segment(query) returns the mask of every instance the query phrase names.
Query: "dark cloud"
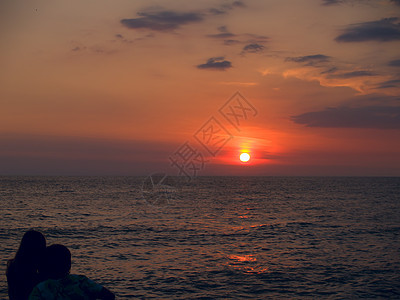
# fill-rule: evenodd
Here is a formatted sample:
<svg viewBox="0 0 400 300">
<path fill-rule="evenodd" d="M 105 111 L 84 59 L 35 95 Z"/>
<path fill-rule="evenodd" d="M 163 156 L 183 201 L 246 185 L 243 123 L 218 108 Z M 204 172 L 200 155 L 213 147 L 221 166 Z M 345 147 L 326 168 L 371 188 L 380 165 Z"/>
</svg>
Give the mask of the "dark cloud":
<svg viewBox="0 0 400 300">
<path fill-rule="evenodd" d="M 203 20 L 203 15 L 199 13 L 193 12 L 185 13 L 170 11 L 159 11 L 155 12 L 140 12 L 137 14 L 141 17 L 129 19 L 123 19 L 120 21 L 123 26 L 133 29 L 148 29 L 156 31 L 172 31 L 184 25 L 192 23 L 199 22 Z"/>
<path fill-rule="evenodd" d="M 235 1 L 233 2 L 228 4 L 224 4 L 218 7 L 209 9 L 209 13 L 210 13 L 213 15 L 218 15 L 225 14 L 229 11 L 235 8 L 243 8 L 247 6 L 241 1 Z"/>
<path fill-rule="evenodd" d="M 236 36 L 235 34 L 229 32 L 226 26 L 221 26 L 217 28 L 220 33 L 216 34 L 207 35 L 208 37 L 220 39 L 227 39 L 232 38 Z"/>
<path fill-rule="evenodd" d="M 229 40 L 224 40 L 224 45 L 228 45 L 229 46 L 239 44 L 241 43 L 241 41 L 232 39 L 227 39 Z"/>
<path fill-rule="evenodd" d="M 390 61 L 388 65 L 391 66 L 396 67 L 400 67 L 400 59 L 396 60 L 394 60 Z"/>
<path fill-rule="evenodd" d="M 311 112 L 306 113 L 291 117 L 293 122 L 304 125 L 308 127 L 339 128 L 364 128 L 387 129 L 400 129 L 400 106 L 369 106 L 367 107 L 361 107 L 353 108 L 347 107 L 327 108 L 321 111 Z"/>
<path fill-rule="evenodd" d="M 392 88 L 399 88 L 400 86 L 400 80 L 394 79 L 396 80 L 390 80 L 380 83 L 377 88 L 379 89 Z"/>
<path fill-rule="evenodd" d="M 115 49 L 111 49 L 103 47 L 98 45 L 94 46 L 87 46 L 79 45 L 81 46 L 76 46 L 70 50 L 75 54 L 80 55 L 87 54 L 91 54 L 108 55 L 113 54 L 117 51 Z"/>
<path fill-rule="evenodd" d="M 210 10 L 209 8 L 209 13 L 213 14 L 214 15 L 218 15 L 225 14 L 226 12 L 225 10 L 218 8 L 211 8 Z"/>
<path fill-rule="evenodd" d="M 216 57 L 206 60 L 208 61 L 204 64 L 201 64 L 197 66 L 197 68 L 202 69 L 222 70 L 225 70 L 232 67 L 232 65 L 230 61 L 224 60 L 224 57 Z"/>
<path fill-rule="evenodd" d="M 322 5 L 327 6 L 331 6 L 343 4 L 351 4 L 349 5 L 358 4 L 369 4 L 367 3 L 371 1 L 369 0 L 320 0 L 322 1 Z M 397 5 L 400 5 L 400 0 L 390 0 L 388 1 L 392 2 Z"/>
<path fill-rule="evenodd" d="M 197 22 L 203 21 L 206 16 L 225 14 L 231 10 L 238 7 L 241 8 L 246 7 L 243 1 L 233 1 L 233 2 L 224 4 L 217 7 L 202 11 L 203 12 L 180 12 L 168 10 L 150 10 L 139 12 L 137 13 L 138 17 L 129 19 L 123 19 L 119 21 L 125 27 L 133 29 L 146 29 L 156 31 L 172 31 L 184 25 Z"/>
<path fill-rule="evenodd" d="M 233 7 L 239 7 L 243 8 L 246 7 L 245 3 L 242 1 L 234 1 L 232 4 Z"/>
<path fill-rule="evenodd" d="M 332 67 L 326 70 L 321 72 L 321 74 L 331 74 L 335 73 L 338 69 L 337 67 Z"/>
<path fill-rule="evenodd" d="M 265 48 L 262 44 L 266 42 L 269 38 L 265 36 L 261 36 L 252 34 L 239 34 L 241 35 L 234 34 L 229 31 L 226 26 L 221 26 L 217 28 L 220 33 L 207 35 L 209 37 L 215 39 L 220 39 L 224 40 L 224 45 L 229 46 L 239 44 L 245 44 L 241 54 L 247 53 L 252 53 L 261 52 Z"/>
<path fill-rule="evenodd" d="M 247 43 L 263 43 L 268 41 L 270 37 L 258 35 L 252 34 L 244 34 L 245 38 L 247 38 Z"/>
<path fill-rule="evenodd" d="M 126 39 L 122 34 L 116 34 L 114 35 L 117 41 L 124 43 L 131 43 L 134 41 Z M 141 38 L 136 38 L 136 40 L 143 39 Z"/>
<path fill-rule="evenodd" d="M 331 58 L 328 56 L 320 54 L 316 54 L 316 55 L 303 56 L 297 57 L 290 57 L 286 58 L 286 61 L 291 61 L 299 63 L 305 63 L 306 66 L 313 66 L 320 63 L 329 62 Z"/>
<path fill-rule="evenodd" d="M 377 21 L 368 22 L 356 24 L 351 25 L 343 31 L 343 33 L 334 39 L 338 42 L 353 42 L 374 41 L 387 42 L 389 41 L 400 40 L 400 23 L 397 22 L 399 18 L 387 18 Z"/>
<path fill-rule="evenodd" d="M 341 4 L 344 1 L 340 0 L 322 0 L 323 3 L 322 4 L 326 6 Z"/>
<path fill-rule="evenodd" d="M 348 72 L 339 74 L 329 75 L 328 78 L 335 78 L 346 79 L 358 77 L 376 76 L 378 74 L 368 71 L 351 71 L 353 72 Z"/>
<path fill-rule="evenodd" d="M 249 44 L 245 46 L 244 47 L 242 53 L 255 53 L 262 52 L 265 48 L 264 46 L 256 43 L 251 43 L 253 44 Z"/>
</svg>

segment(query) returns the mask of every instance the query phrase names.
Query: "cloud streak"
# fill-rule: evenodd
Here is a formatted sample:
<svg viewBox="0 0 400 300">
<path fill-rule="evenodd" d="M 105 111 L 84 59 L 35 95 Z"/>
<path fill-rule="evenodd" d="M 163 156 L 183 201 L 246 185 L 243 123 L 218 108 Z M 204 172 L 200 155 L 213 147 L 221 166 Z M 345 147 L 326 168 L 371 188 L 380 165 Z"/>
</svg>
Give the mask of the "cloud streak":
<svg viewBox="0 0 400 300">
<path fill-rule="evenodd" d="M 394 67 L 400 67 L 400 59 L 396 60 L 394 60 L 390 61 L 388 65 Z"/>
<path fill-rule="evenodd" d="M 340 0 L 322 0 L 323 4 L 322 2 L 322 5 L 327 6 L 340 4 L 344 1 Z"/>
<path fill-rule="evenodd" d="M 225 26 L 221 26 L 217 28 L 220 33 L 216 34 L 212 34 L 206 36 L 208 37 L 218 39 L 229 39 L 235 37 L 236 37 L 236 35 L 228 31 L 227 27 Z"/>
<path fill-rule="evenodd" d="M 352 78 L 361 77 L 375 76 L 378 74 L 368 71 L 351 71 L 353 72 L 349 72 L 338 74 L 330 75 L 326 78 L 339 79 L 348 79 Z"/>
<path fill-rule="evenodd" d="M 209 34 L 205 36 L 217 40 L 222 40 L 224 45 L 229 46 L 234 46 L 240 44 L 244 45 L 240 54 L 244 55 L 248 53 L 259 53 L 264 52 L 265 48 L 264 44 L 270 39 L 268 37 L 259 35 L 251 34 L 247 33 L 243 34 L 235 34 L 229 31 L 226 26 L 221 26 L 217 28 L 220 33 L 215 34 Z"/>
<path fill-rule="evenodd" d="M 392 80 L 390 80 L 380 83 L 377 88 L 380 89 L 392 88 L 396 88 L 400 87 L 400 80 L 396 79 Z"/>
<path fill-rule="evenodd" d="M 121 24 L 128 28 L 133 29 L 146 29 L 156 31 L 172 31 L 181 27 L 181 26 L 202 21 L 204 17 L 201 13 L 191 12 L 178 12 L 163 10 L 164 11 L 150 12 L 140 12 L 137 14 L 141 17 L 129 19 L 121 19 Z"/>
<path fill-rule="evenodd" d="M 120 23 L 124 26 L 131 29 L 139 29 L 163 32 L 168 32 L 176 30 L 185 25 L 198 22 L 204 21 L 205 18 L 211 16 L 225 14 L 236 8 L 242 8 L 246 6 L 243 1 L 234 1 L 231 3 L 227 3 L 217 7 L 206 10 L 194 12 L 181 12 L 170 10 L 154 10 L 142 11 L 137 13 L 138 16 L 134 18 L 121 19 Z"/>
<path fill-rule="evenodd" d="M 242 8 L 246 7 L 246 6 L 243 1 L 235 1 L 230 4 L 224 4 L 219 7 L 215 8 L 212 8 L 208 10 L 210 14 L 215 15 L 220 15 L 225 14 L 229 11 L 235 8 Z"/>
<path fill-rule="evenodd" d="M 232 65 L 230 61 L 224 60 L 224 57 L 215 57 L 208 59 L 206 63 L 198 65 L 197 68 L 202 69 L 218 70 L 222 70 L 223 71 L 232 67 Z"/>
<path fill-rule="evenodd" d="M 376 21 L 354 24 L 349 26 L 338 36 L 334 39 L 338 42 L 357 42 L 372 41 L 387 42 L 391 41 L 400 40 L 400 23 L 398 23 L 399 18 L 387 18 Z"/>
<path fill-rule="evenodd" d="M 291 120 L 295 123 L 304 125 L 307 127 L 338 128 L 363 128 L 386 129 L 400 129 L 400 107 L 396 106 L 369 106 L 367 107 L 358 107 L 354 108 L 348 107 L 327 108 L 321 111 L 309 112 L 295 116 L 291 116 Z"/>
<path fill-rule="evenodd" d="M 265 47 L 263 45 L 256 43 L 252 43 L 243 47 L 242 54 L 247 53 L 258 53 L 264 51 Z"/>
<path fill-rule="evenodd" d="M 313 55 L 294 57 L 289 57 L 284 61 L 290 61 L 298 63 L 302 63 L 306 65 L 307 66 L 313 66 L 317 64 L 322 63 L 329 62 L 331 58 L 331 57 L 325 55 L 319 54 L 315 54 L 317 55 Z"/>
</svg>

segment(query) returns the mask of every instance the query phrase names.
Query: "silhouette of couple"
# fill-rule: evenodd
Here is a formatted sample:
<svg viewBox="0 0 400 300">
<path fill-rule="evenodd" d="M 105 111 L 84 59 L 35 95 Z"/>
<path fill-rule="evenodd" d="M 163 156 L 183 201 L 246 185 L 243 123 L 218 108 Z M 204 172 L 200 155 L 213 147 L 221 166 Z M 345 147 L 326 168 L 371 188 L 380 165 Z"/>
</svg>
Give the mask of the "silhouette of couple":
<svg viewBox="0 0 400 300">
<path fill-rule="evenodd" d="M 82 299 L 98 299 L 111 300 L 115 299 L 114 294 L 104 287 L 94 282 L 88 278 L 82 275 L 74 275 L 70 274 L 71 264 L 71 254 L 67 247 L 57 244 L 46 247 L 46 242 L 45 238 L 40 232 L 33 230 L 29 230 L 24 235 L 18 250 L 14 258 L 8 261 L 7 270 L 8 292 L 10 300 L 42 300 L 52 299 L 57 300 Z"/>
</svg>

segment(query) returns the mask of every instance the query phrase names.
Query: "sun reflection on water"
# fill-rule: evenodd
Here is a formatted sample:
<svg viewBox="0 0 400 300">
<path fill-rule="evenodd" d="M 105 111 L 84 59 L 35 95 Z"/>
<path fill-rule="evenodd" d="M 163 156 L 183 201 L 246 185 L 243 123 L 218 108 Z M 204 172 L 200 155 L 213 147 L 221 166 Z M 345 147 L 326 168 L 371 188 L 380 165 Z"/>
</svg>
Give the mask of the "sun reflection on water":
<svg viewBox="0 0 400 300">
<path fill-rule="evenodd" d="M 227 255 L 228 260 L 228 267 L 236 271 L 238 271 L 245 274 L 263 274 L 268 272 L 269 271 L 268 267 L 261 265 L 260 263 L 254 255 L 239 255 L 229 254 L 231 255 Z"/>
</svg>

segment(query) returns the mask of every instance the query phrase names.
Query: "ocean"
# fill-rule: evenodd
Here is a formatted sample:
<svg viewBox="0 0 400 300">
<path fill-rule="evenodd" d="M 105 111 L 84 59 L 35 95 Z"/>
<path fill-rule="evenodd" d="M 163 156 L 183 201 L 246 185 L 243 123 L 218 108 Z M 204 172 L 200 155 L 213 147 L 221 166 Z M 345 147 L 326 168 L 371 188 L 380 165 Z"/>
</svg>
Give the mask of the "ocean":
<svg viewBox="0 0 400 300">
<path fill-rule="evenodd" d="M 1 266 L 0 299 L 7 299 L 7 287 L 5 273 L 7 260 L 13 257 L 24 232 L 33 227 L 45 235 L 48 244 L 64 244 L 71 250 L 73 258 L 72 273 L 85 275 L 113 291 L 119 299 L 335 299 L 380 298 L 400 299 L 400 178 L 370 177 L 197 177 L 188 183 L 180 178 L 166 177 L 161 186 L 154 186 L 160 177 L 147 178 L 142 177 L 4 177 L 0 178 L 0 206 L 1 210 L 0 231 Z"/>
</svg>

